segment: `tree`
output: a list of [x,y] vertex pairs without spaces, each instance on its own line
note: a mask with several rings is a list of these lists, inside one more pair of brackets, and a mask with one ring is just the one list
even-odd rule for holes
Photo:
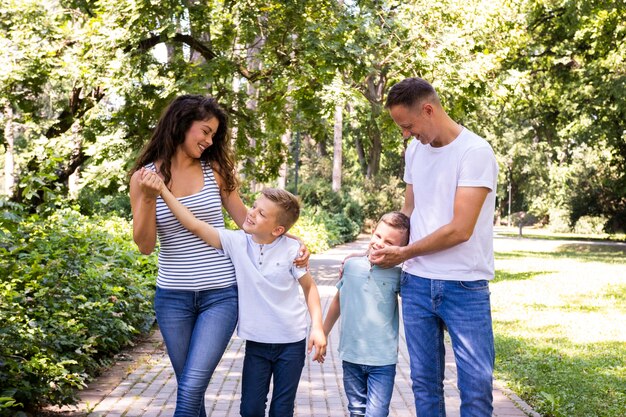
[[[501,75],[495,89],[501,93],[501,112],[493,117],[501,126],[500,131],[516,131],[515,140],[524,144],[527,152],[545,154],[540,164],[522,163],[514,167],[513,176],[519,178],[526,171],[530,177],[543,177],[542,190],[526,190],[526,201],[545,200],[541,207],[534,207],[537,214],[546,215],[548,206],[568,210],[572,224],[583,215],[605,215],[614,230],[626,228],[626,141],[624,120],[626,109],[620,105],[626,97],[626,79],[623,75],[625,66],[623,59],[626,54],[624,39],[626,35],[626,9],[615,2],[599,0],[558,2],[531,0],[520,5],[520,18],[512,20],[509,38],[499,45],[502,63]],[[545,176],[551,166],[575,168],[580,162],[580,154],[575,150],[589,146],[592,154],[600,155],[605,147],[610,153],[594,161],[607,175],[588,178],[594,185],[589,187],[576,187],[571,182],[567,188],[568,198],[555,199],[551,189],[563,189],[558,177]],[[602,195],[602,204],[580,204],[575,201],[586,201],[590,187]],[[551,169],[554,174],[564,170]],[[502,146],[510,149],[511,143]]]

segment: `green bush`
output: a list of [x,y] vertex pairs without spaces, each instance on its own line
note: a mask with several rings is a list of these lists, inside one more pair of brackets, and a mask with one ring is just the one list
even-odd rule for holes
[[354,187],[351,193],[352,198],[362,207],[362,216],[370,222],[374,223],[384,214],[391,211],[396,211],[401,209],[404,201],[405,189],[405,185],[401,179],[394,177],[387,178],[377,177],[370,180],[366,179],[361,187]]
[[352,221],[342,213],[337,213],[333,214],[321,209],[315,208],[304,208],[298,221],[290,231],[294,235],[299,237],[307,246],[311,253],[319,253],[324,251],[335,245],[354,240],[362,228],[358,223]]
[[597,216],[583,216],[578,219],[573,229],[574,233],[587,234],[600,234],[604,233],[607,220],[605,217]]
[[0,415],[13,415],[17,409],[32,410],[45,404],[62,405],[76,403],[76,389],[84,387],[87,380],[110,362],[112,354],[132,343],[133,338],[153,324],[152,302],[156,264],[154,258],[141,256],[132,243],[130,224],[120,218],[86,217],[71,209],[62,209],[45,218],[36,215],[22,216],[13,209],[3,213],[0,224]]
[[551,232],[556,233],[566,233],[571,232],[571,228],[569,224],[569,214],[567,210],[559,209],[550,209],[549,212],[549,224],[548,228]]

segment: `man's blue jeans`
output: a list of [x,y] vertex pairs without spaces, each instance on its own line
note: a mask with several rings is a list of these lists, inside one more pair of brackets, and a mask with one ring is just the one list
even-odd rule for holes
[[237,286],[232,286],[225,288],[202,291],[168,290],[157,287],[155,298],[155,309],[157,321],[167,348],[168,354],[176,375],[178,384],[176,410],[174,416],[205,417],[204,396],[212,375],[226,348],[237,323],[238,311]]
[[273,376],[273,384],[272,399],[270,404],[269,417],[293,417],[297,389],[303,368],[306,354],[306,338],[301,341],[292,343],[278,344],[261,343],[247,340],[246,344],[242,380],[242,398],[240,408],[241,417],[264,417],[266,405],[270,384],[270,380]]
[[471,281],[454,281],[426,279],[404,272],[401,283],[402,312],[408,349],[410,357],[411,376],[417,415],[422,416],[445,416],[443,383],[445,363],[444,334],[444,324],[450,336],[457,366],[458,386],[461,393],[461,417],[487,417],[492,415],[493,410],[492,401],[493,373],[495,354],[491,315],[489,286],[487,280]]
[[396,371],[396,365],[373,366],[356,364],[345,361],[342,362],[344,387],[348,401],[348,409],[350,413],[350,417],[357,417],[361,416],[370,417],[386,417],[389,413],[389,407],[393,392],[394,382]]

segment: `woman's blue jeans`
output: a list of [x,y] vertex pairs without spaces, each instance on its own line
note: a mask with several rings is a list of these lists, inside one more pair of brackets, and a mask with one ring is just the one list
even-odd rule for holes
[[204,396],[210,380],[228,344],[237,323],[238,311],[237,286],[231,286],[225,288],[201,291],[170,290],[157,287],[154,303],[157,321],[165,343],[169,357],[175,372],[178,385],[175,417],[205,417]]
[[493,373],[495,354],[491,314],[489,285],[487,280],[469,281],[454,281],[427,279],[404,272],[401,283],[402,311],[408,350],[410,357],[411,376],[417,415],[422,416],[445,416],[444,394],[443,385],[445,365],[444,324],[450,336],[457,366],[458,384],[461,400],[460,417],[487,417],[492,415],[493,410],[492,403]]
[[350,417],[357,417],[361,416],[370,417],[387,417],[389,414],[389,408],[393,392],[396,369],[396,365],[373,366],[356,364],[350,362],[342,361],[344,389],[348,400],[348,409],[350,413]]
[[290,343],[281,343],[275,344],[254,342],[247,339],[246,344],[242,380],[242,397],[239,414],[243,417],[264,417],[271,378],[273,378],[272,398],[269,411],[269,417],[292,417],[294,412],[294,406],[299,382],[304,365],[306,354],[306,338],[301,341]]

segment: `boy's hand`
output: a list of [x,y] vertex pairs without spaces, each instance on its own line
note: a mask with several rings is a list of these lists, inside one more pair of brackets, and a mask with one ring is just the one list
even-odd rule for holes
[[310,333],[308,346],[307,350],[307,354],[311,353],[313,346],[315,346],[315,353],[312,360],[321,363],[323,363],[325,359],[327,342],[326,337],[322,329],[313,328]]
[[142,168],[141,173],[140,186],[145,195],[149,197],[155,198],[161,194],[161,191],[164,184],[161,178],[153,171],[148,169]]

